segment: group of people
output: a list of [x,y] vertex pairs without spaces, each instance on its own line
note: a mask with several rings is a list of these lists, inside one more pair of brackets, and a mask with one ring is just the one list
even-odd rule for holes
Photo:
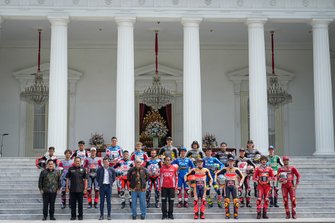
[[[118,195],[121,199],[121,209],[125,208],[128,201],[132,211],[132,219],[137,219],[137,200],[139,200],[141,219],[145,219],[147,208],[160,208],[159,200],[161,196],[162,219],[173,219],[174,200],[177,194],[178,201],[177,208],[189,208],[189,196],[193,197],[194,219],[205,219],[205,209],[213,207],[215,197],[219,208],[224,208],[227,220],[232,216],[237,220],[239,207],[251,207],[251,181],[253,182],[257,208],[257,219],[268,218],[267,211],[269,207],[278,207],[278,200],[279,182],[281,184],[283,199],[287,218],[296,218],[296,201],[295,192],[299,183],[300,175],[297,169],[289,164],[289,158],[285,155],[282,160],[275,152],[275,148],[270,145],[268,156],[262,155],[255,148],[252,140],[248,140],[246,149],[240,147],[237,158],[227,150],[227,143],[221,143],[219,151],[214,154],[211,148],[205,148],[205,155],[201,150],[198,142],[194,141],[188,151],[184,146],[178,150],[174,145],[171,137],[166,137],[166,145],[157,152],[154,148],[150,152],[150,156],[142,150],[142,142],[136,142],[135,151],[131,154],[117,145],[117,138],[113,136],[111,144],[106,150],[106,155],[102,158],[97,156],[97,150],[94,146],[87,152],[84,141],[78,141],[78,149],[73,152],[69,149],[64,152],[65,159],[59,161],[54,154],[55,148],[51,147],[46,155],[37,159],[36,165],[44,170],[40,173],[39,188],[43,196],[43,220],[47,219],[49,206],[50,220],[55,220],[54,213],[54,205],[57,193],[61,190],[62,209],[66,208],[66,195],[69,191],[69,206],[71,210],[71,220],[83,220],[83,198],[87,196],[88,208],[97,208],[100,200],[100,220],[104,220],[104,203],[107,202],[107,219],[111,220],[111,197],[113,184],[116,180]],[[288,194],[290,194],[292,212],[289,208]],[[154,202],[151,203],[152,190],[154,190]],[[229,213],[231,202],[233,207],[233,214]],[[211,188],[216,196],[211,198]],[[78,216],[76,216],[76,207],[78,203]]]

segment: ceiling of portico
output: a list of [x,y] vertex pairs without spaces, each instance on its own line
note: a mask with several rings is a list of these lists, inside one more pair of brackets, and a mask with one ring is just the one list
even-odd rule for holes
[[[111,44],[116,43],[117,37],[117,25],[112,21],[75,21],[69,22],[69,45],[74,42],[93,43],[91,44],[104,43]],[[233,44],[247,44],[248,38],[248,33],[247,26],[241,22],[230,23],[226,22],[213,22],[203,21],[200,25],[200,40],[201,44],[222,44],[226,45]],[[50,23],[46,20],[5,20],[1,26],[1,39],[2,43],[17,41],[22,42],[37,42],[37,28],[43,28],[43,41],[50,41]],[[159,40],[161,45],[172,43],[182,44],[183,40],[183,28],[181,23],[177,22],[161,22],[158,24],[155,22],[137,21],[135,24],[134,37],[136,46],[141,46],[141,42],[151,44],[154,39],[153,29],[160,29]],[[311,26],[304,23],[275,23],[270,21],[265,24],[265,39],[268,44],[270,40],[269,30],[273,30],[277,31],[275,37],[277,45],[283,44],[306,44],[312,46],[312,41]],[[332,22],[329,28],[331,45],[335,46],[335,26]]]

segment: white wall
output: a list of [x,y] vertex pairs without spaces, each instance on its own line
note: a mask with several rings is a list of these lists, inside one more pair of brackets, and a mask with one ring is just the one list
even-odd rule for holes
[[[81,48],[69,49],[69,67],[84,73],[77,85],[77,94],[75,118],[75,141],[83,139],[88,143],[91,132],[103,133],[106,141],[110,143],[110,137],[115,135],[115,127],[116,67],[116,48],[107,48],[85,49]],[[248,66],[248,49],[242,50],[223,49],[207,50],[202,48],[201,53],[203,125],[203,135],[207,132],[216,135],[218,143],[225,141],[234,148],[234,105],[233,84],[228,80],[226,73]],[[313,95],[313,79],[312,54],[311,50],[277,50],[276,65],[295,74],[295,79],[289,84],[289,90],[293,98],[293,103],[288,105],[289,113],[289,143],[288,147],[289,155],[311,155],[314,151],[314,118]],[[5,139],[5,156],[14,156],[18,155],[19,111],[19,84],[12,76],[12,72],[36,65],[36,48],[0,48],[0,133],[10,133]],[[182,70],[182,50],[161,50],[159,59],[162,64]],[[174,105],[174,141],[176,145],[182,145],[182,97],[179,97]],[[135,49],[135,68],[153,63],[153,50]],[[49,50],[42,50],[42,63],[48,62]],[[69,145],[71,149],[76,145]],[[245,141],[240,143],[244,145]]]

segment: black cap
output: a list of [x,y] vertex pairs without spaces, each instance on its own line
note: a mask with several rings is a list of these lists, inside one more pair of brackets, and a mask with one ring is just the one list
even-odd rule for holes
[[246,150],[244,148],[240,148],[239,151],[239,152],[244,151]]
[[173,137],[169,136],[166,138],[166,142],[167,141],[171,140],[172,142],[172,138]]
[[84,146],[85,142],[82,140],[77,143],[79,144],[83,144]]
[[249,140],[248,139],[247,144],[253,144],[254,143],[253,140]]
[[228,158],[228,162],[229,160],[233,160],[234,162],[234,159],[235,161],[234,156],[229,156]]

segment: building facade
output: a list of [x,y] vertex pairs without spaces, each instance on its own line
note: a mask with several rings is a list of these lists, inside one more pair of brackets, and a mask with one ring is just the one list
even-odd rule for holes
[[[172,106],[172,132],[175,144],[189,146],[194,139],[201,142],[204,134],[209,133],[216,135],[218,142],[225,141],[232,147],[243,147],[248,139],[253,139],[258,150],[266,152],[269,144],[276,144],[280,154],[297,155],[334,155],[334,134],[332,77],[334,34],[335,2],[331,0],[162,0],[112,0],[2,0],[0,4],[1,31],[0,54],[1,95],[0,120],[1,132],[10,134],[2,137],[4,156],[33,156],[45,151],[47,146],[55,146],[58,155],[68,148],[74,148],[78,139],[88,141],[92,133],[98,132],[104,134],[107,143],[112,136],[117,136],[122,147],[131,151],[139,137],[139,96],[150,83],[154,72],[154,30],[159,30],[160,47],[159,52],[159,69],[163,84],[172,90],[176,99]],[[44,107],[36,107],[19,100],[19,94],[33,79],[33,75],[36,70],[37,28],[43,28],[42,67],[43,74],[49,85],[49,103]],[[275,110],[267,108],[267,78],[271,71],[270,31],[276,31],[276,71],[281,83],[292,94],[293,102]]]

